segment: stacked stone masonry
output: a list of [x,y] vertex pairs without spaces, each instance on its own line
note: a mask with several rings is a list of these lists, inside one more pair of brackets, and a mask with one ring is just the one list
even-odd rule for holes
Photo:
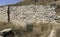
[[[23,23],[21,24],[29,23],[37,21],[48,22],[54,21],[55,22],[54,18],[56,18],[56,15],[55,8],[50,6],[38,5],[40,6],[36,5],[30,5],[28,6],[12,6],[9,8],[10,12],[10,22],[17,24],[18,22],[18,24]],[[2,20],[7,21],[7,15],[8,17],[7,12],[7,7],[2,7],[4,8],[0,8],[0,19],[1,17],[0,21],[2,18]]]
[[56,15],[55,8],[53,7],[41,5],[37,6],[39,5],[30,5],[28,6],[11,6],[10,9],[11,15],[10,13],[11,21],[11,22],[18,23],[18,24],[22,23],[22,24],[35,22],[36,21],[49,22],[54,21],[54,18],[56,18],[55,13]]
[[8,22],[7,21],[8,17],[7,10],[8,6],[4,6],[6,7],[0,7],[0,21]]

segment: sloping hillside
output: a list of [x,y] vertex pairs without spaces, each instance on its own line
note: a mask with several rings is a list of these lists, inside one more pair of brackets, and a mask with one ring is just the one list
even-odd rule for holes
[[25,0],[21,1],[15,4],[7,5],[5,6],[18,6],[29,5],[33,4],[38,5],[47,5],[56,6],[56,10],[55,10],[57,15],[60,15],[60,0]]
[[40,5],[47,5],[53,2],[60,1],[60,0],[24,0],[15,4],[9,5],[12,6],[16,6],[27,5],[33,4]]

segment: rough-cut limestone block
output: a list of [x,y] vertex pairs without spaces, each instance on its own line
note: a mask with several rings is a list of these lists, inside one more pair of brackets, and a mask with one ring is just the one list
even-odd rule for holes
[[8,6],[4,6],[6,7],[0,7],[0,21],[8,22],[7,21],[8,16],[7,11]]
[[37,21],[47,22],[54,21],[54,18],[52,17],[55,17],[55,13],[57,12],[53,11],[56,9],[53,7],[41,5],[40,6],[36,5],[31,5],[27,6],[11,6],[10,9],[11,15],[10,13],[11,22],[18,24],[16,23],[20,24],[21,22],[22,24],[29,23]]
[[0,37],[15,37],[15,34],[11,28],[7,29],[5,29],[1,31],[0,32]]

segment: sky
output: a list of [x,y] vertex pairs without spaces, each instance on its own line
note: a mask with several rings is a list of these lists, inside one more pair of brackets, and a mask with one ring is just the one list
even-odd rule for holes
[[14,4],[21,1],[22,0],[0,0],[0,6],[8,4]]

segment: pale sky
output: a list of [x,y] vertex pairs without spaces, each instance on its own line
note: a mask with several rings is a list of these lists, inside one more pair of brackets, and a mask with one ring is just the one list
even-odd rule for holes
[[21,1],[22,0],[0,0],[0,6],[3,5],[10,4],[14,4]]

